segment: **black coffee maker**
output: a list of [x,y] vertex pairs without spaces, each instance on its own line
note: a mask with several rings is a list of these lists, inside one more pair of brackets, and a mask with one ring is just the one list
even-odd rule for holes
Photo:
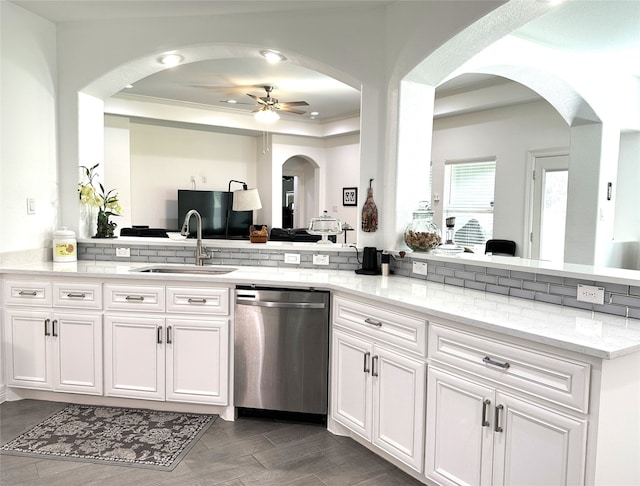
[[378,255],[379,251],[374,247],[365,247],[363,251],[362,268],[355,270],[356,274],[373,275],[380,275],[380,270],[378,262]]

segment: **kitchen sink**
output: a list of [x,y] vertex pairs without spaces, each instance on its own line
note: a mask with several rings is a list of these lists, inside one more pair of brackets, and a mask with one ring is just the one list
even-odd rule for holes
[[235,267],[213,266],[178,265],[174,266],[157,265],[155,266],[144,267],[132,270],[132,271],[144,273],[154,273],[177,274],[194,274],[217,275],[228,274],[238,269]]

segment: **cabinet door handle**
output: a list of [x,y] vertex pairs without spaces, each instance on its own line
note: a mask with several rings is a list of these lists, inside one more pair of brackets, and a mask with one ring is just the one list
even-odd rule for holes
[[84,299],[86,296],[86,294],[81,292],[78,292],[74,293],[67,293],[67,297],[70,298]]
[[129,295],[125,297],[126,302],[127,301],[137,301],[141,302],[144,301],[144,296],[141,296]]
[[56,326],[58,322],[57,318],[52,321],[52,336],[54,337],[58,337],[57,331],[56,330]]
[[166,343],[168,344],[172,344],[171,331],[172,333],[172,326],[167,326],[166,335]]
[[187,300],[189,304],[193,303],[204,304],[208,301],[207,300],[206,298],[188,298]]
[[501,404],[495,407],[495,414],[494,418],[495,422],[495,426],[494,431],[497,432],[503,432],[503,429],[500,425],[500,413],[504,408],[505,407]]
[[365,354],[364,352],[364,359],[363,372],[366,373],[370,373],[369,363],[369,359],[371,354],[370,352],[366,352]]
[[376,371],[376,366],[375,366],[378,361],[379,357],[378,355],[374,355],[372,359],[371,371],[371,375],[375,377],[379,376],[378,373],[378,371]]
[[19,296],[33,296],[33,297],[37,296],[37,292],[32,290],[33,291],[20,290],[18,293]]
[[489,399],[485,399],[484,401],[483,399],[482,416],[482,427],[486,427],[490,426],[490,423],[487,417],[487,415],[491,402]]
[[158,326],[157,329],[157,344],[162,344],[162,326]]
[[46,336],[50,336],[49,327],[50,319],[45,319],[44,322],[44,335]]
[[485,356],[482,361],[486,364],[487,364],[505,369],[505,370],[510,368],[510,364],[508,362],[504,362],[504,363],[496,361],[492,359],[488,356]]
[[364,322],[368,324],[370,324],[377,327],[381,327],[382,326],[382,322],[371,318],[366,318]]

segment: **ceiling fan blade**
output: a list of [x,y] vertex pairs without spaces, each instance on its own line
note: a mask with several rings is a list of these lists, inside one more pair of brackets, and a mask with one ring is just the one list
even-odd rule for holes
[[292,102],[280,102],[280,105],[285,106],[309,106],[309,104],[305,101],[294,101]]
[[257,102],[261,104],[266,105],[267,103],[261,98],[249,93],[246,94]]
[[279,111],[287,112],[297,114],[305,114],[306,112],[301,110],[293,109],[295,108],[290,108],[286,106],[282,106],[275,108]]
[[229,100],[218,100],[218,102],[223,103],[230,105],[242,105],[255,106],[255,103],[248,103],[236,102],[230,103]]

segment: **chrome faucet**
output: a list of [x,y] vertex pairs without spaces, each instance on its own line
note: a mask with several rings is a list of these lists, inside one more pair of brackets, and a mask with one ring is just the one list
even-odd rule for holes
[[187,236],[189,233],[189,221],[194,214],[196,216],[197,230],[196,234],[197,238],[195,254],[195,263],[198,267],[203,265],[203,260],[211,258],[211,257],[202,246],[202,220],[200,215],[197,210],[193,209],[188,211],[185,217],[181,232],[182,236]]

